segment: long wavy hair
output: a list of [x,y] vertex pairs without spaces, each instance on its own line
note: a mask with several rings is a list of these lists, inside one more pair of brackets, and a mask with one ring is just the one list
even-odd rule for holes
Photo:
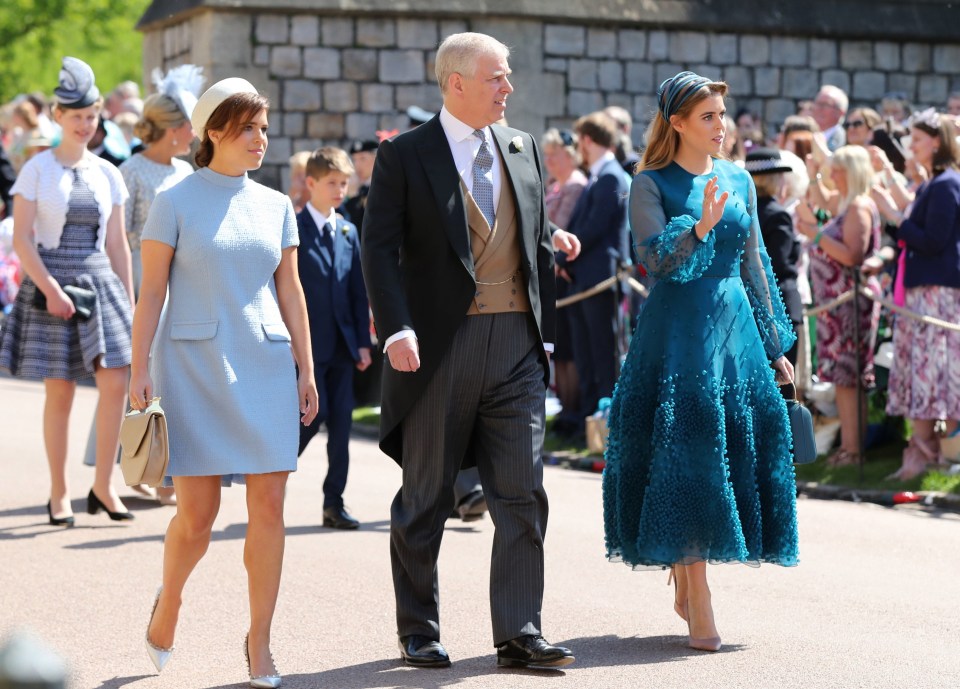
[[[673,161],[680,146],[680,135],[658,109],[644,136],[647,144],[640,162],[635,169],[635,173],[645,170],[656,170],[667,166]],[[687,118],[698,103],[713,95],[726,96],[728,89],[726,82],[710,82],[705,84],[687,98],[672,116],[682,119]]]

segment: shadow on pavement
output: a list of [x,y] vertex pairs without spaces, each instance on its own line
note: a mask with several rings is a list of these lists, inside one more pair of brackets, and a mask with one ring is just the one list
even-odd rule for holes
[[[678,661],[688,657],[705,655],[705,652],[689,648],[686,635],[669,635],[645,637],[621,637],[609,635],[597,637],[585,637],[556,642],[573,650],[578,660],[570,669],[615,666],[629,666]],[[724,643],[719,653],[737,652],[745,649],[744,645]]]
[[[164,538],[163,533],[124,538],[107,539],[67,545],[65,548],[78,550],[111,548],[133,543],[138,543],[154,541],[162,542]],[[211,536],[211,542],[230,540],[243,540],[246,535],[246,522],[227,525],[223,530],[214,531]],[[287,527],[286,532],[286,537],[310,535],[353,533],[335,529],[325,528],[319,525],[301,525],[303,526]],[[389,531],[389,521],[378,521],[361,523],[360,531]],[[73,528],[84,528],[79,525]],[[0,534],[0,541],[4,536]]]
[[[547,679],[564,677],[565,673],[559,670],[543,671],[500,669],[497,665],[493,654],[454,661],[451,667],[436,669],[418,669],[405,666],[399,658],[378,660],[315,673],[283,675],[283,688],[288,689],[327,687],[335,687],[339,689],[375,689],[380,688],[413,689],[439,689],[460,684],[463,679],[489,675],[501,678],[500,686],[510,686],[503,683],[508,675],[524,675]],[[246,684],[231,684],[211,686],[206,689],[232,689]]]
[[122,677],[118,677],[107,680],[94,689],[119,689],[133,683],[154,676],[152,675],[135,675],[137,676]]

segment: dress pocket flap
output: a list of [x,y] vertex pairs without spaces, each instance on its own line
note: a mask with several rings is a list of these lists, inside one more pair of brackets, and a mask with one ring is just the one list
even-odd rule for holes
[[269,323],[263,322],[262,326],[267,338],[272,341],[284,341],[289,342],[291,341],[291,337],[287,328],[282,322],[276,323]]
[[184,322],[172,323],[170,333],[171,340],[202,340],[211,339],[216,335],[218,328],[218,320],[212,320],[210,321]]

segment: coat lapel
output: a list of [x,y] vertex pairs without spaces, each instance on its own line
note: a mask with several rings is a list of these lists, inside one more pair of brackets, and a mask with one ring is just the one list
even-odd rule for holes
[[474,270],[464,198],[460,188],[460,178],[438,115],[421,127],[429,128],[430,132],[422,149],[422,162],[441,216],[445,232],[456,254],[470,275],[474,277]]
[[[532,261],[536,259],[535,239],[524,223],[537,215],[528,215],[528,209],[525,204],[530,202],[527,186],[531,183],[530,174],[531,166],[527,158],[532,152],[511,152],[510,141],[507,137],[507,133],[499,126],[492,124],[490,128],[493,133],[493,138],[497,146],[506,171],[506,178],[502,182],[510,185],[516,208],[517,231],[521,239],[521,244],[524,255],[528,260]],[[536,180],[532,180],[534,184],[540,184]]]

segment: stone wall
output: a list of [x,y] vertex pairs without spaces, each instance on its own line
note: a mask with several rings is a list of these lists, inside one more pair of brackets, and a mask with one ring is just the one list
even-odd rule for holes
[[144,73],[189,61],[204,66],[210,82],[229,76],[244,76],[271,98],[271,139],[260,180],[279,188],[285,186],[284,167],[291,153],[327,144],[343,145],[353,139],[374,137],[377,130],[407,128],[406,108],[415,104],[432,111],[440,107],[440,94],[432,74],[435,48],[445,35],[464,30],[487,32],[510,46],[515,91],[506,114],[511,124],[539,135],[548,126],[567,126],[577,117],[612,103],[630,109],[638,123],[634,135],[637,144],[655,107],[655,88],[663,79],[685,68],[729,82],[732,97],[727,109],[746,107],[762,114],[771,129],[795,111],[798,100],[812,98],[821,83],[833,83],[851,94],[851,103],[875,106],[887,91],[904,91],[917,106],[943,106],[949,91],[960,90],[960,42],[890,40],[704,31],[601,20],[571,24],[540,18],[480,16],[436,19],[419,15],[402,17],[359,11],[334,15],[308,12],[250,11],[202,8],[144,26]]

